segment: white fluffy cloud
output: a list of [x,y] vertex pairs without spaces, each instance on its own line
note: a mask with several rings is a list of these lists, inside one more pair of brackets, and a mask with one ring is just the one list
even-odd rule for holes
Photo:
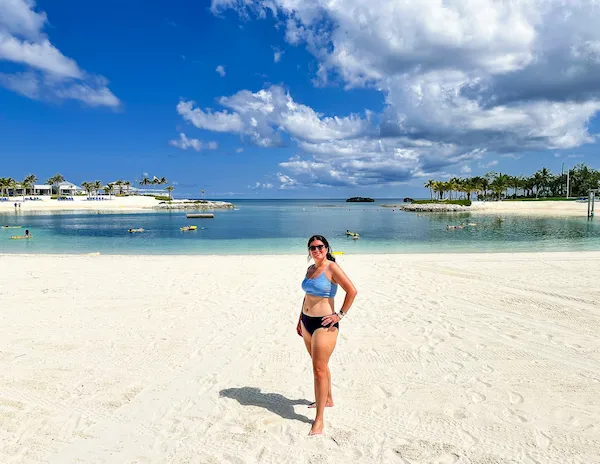
[[273,184],[271,183],[265,183],[257,182],[253,185],[247,187],[251,190],[259,191],[258,190],[270,189],[273,188]]
[[[382,114],[374,117],[376,125],[365,124],[358,133],[337,137],[306,138],[283,129],[295,137],[306,154],[280,165],[293,173],[298,183],[305,182],[336,184],[339,177],[348,184],[374,181],[399,181],[439,170],[454,163],[457,168],[487,152],[517,156],[521,152],[573,148],[597,140],[588,130],[589,123],[600,110],[600,4],[595,0],[572,2],[548,0],[518,0],[507,2],[492,0],[439,0],[428,2],[425,9],[422,1],[356,0],[212,0],[212,11],[217,12],[232,8],[247,18],[273,16],[288,42],[294,45],[304,45],[318,60],[317,78],[321,85],[340,81],[347,87],[369,86],[381,91],[387,105]],[[306,128],[308,119],[298,111],[301,128]]]
[[185,133],[179,133],[179,140],[173,140],[169,141],[169,145],[176,147],[183,150],[188,150],[186,149],[191,148],[198,152],[205,149],[214,150],[218,148],[218,143],[214,141],[206,142],[193,138],[191,139],[188,138]]
[[280,172],[278,172],[276,176],[279,183],[279,189],[288,189],[297,187],[299,185],[297,181],[287,175]]
[[35,11],[35,2],[31,0],[0,0],[0,61],[8,61],[24,67],[26,71],[0,75],[0,85],[8,89],[34,99],[72,99],[81,101],[91,106],[100,106],[119,107],[120,100],[109,90],[107,80],[99,76],[90,75],[81,70],[74,60],[63,55],[49,40],[43,32],[47,19],[45,13]]
[[223,65],[218,65],[215,70],[221,77],[223,77],[227,74],[226,73],[225,69]]
[[318,142],[330,140],[340,140],[360,136],[369,130],[369,122],[355,114],[345,117],[328,117],[318,113],[308,106],[296,103],[288,93],[278,85],[253,93],[247,90],[241,91],[230,97],[220,97],[219,102],[226,110],[218,112],[196,108],[194,101],[181,101],[177,107],[178,113],[186,120],[199,128],[214,131],[235,133],[249,137],[250,141],[259,146],[268,147],[282,145],[281,134],[286,134],[299,140],[311,142]]

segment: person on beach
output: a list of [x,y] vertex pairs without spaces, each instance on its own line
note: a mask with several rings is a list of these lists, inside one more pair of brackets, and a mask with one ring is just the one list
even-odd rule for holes
[[[346,315],[356,296],[357,290],[331,254],[331,249],[327,240],[321,235],[314,235],[308,241],[309,258],[314,259],[314,264],[308,268],[306,275],[302,283],[302,289],[306,292],[297,326],[297,333],[302,336],[308,352],[312,359],[315,396],[316,402],[308,406],[316,409],[316,416],[311,429],[309,435],[321,434],[324,427],[324,408],[334,406],[331,389],[331,377],[328,365],[329,359],[335,347],[339,329],[339,321]],[[334,311],[334,299],[339,284],[346,294],[343,304],[339,312]]]

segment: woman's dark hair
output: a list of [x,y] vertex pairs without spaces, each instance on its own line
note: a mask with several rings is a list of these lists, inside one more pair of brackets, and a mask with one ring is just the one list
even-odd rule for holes
[[320,235],[312,235],[308,241],[308,242],[307,246],[310,247],[310,245],[313,241],[318,240],[322,242],[325,246],[327,250],[326,258],[331,261],[335,262],[336,261],[334,257],[332,256],[331,252],[333,251],[330,246],[327,240],[324,236]]

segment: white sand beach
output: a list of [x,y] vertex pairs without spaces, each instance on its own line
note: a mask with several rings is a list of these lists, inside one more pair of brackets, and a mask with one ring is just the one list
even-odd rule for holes
[[[600,315],[600,252],[578,253],[342,256],[340,262],[359,290],[355,304],[342,323],[338,345],[331,361],[335,407],[327,409],[325,436],[307,437],[314,411],[305,406],[314,399],[310,359],[295,328],[302,297],[300,285],[306,264],[305,256],[66,256],[2,255],[0,330],[0,463],[600,463]],[[336,304],[339,309],[344,294],[340,290]]]
[[46,197],[39,197],[43,199],[36,201],[23,201],[23,197],[12,197],[5,201],[0,201],[0,212],[13,212],[15,209],[14,203],[20,204],[19,211],[25,212],[32,211],[63,211],[80,210],[85,211],[108,210],[127,210],[131,211],[148,209],[158,205],[160,201],[151,196],[133,195],[132,196],[116,197],[100,201],[96,200],[88,200],[86,196],[74,196],[72,201],[60,201]]
[[[507,214],[515,214],[537,216],[568,216],[587,217],[588,206],[587,202],[569,201],[490,201],[482,202],[474,201],[470,209],[473,213],[496,214],[494,213]],[[600,202],[597,201],[595,207],[597,213],[600,208]]]

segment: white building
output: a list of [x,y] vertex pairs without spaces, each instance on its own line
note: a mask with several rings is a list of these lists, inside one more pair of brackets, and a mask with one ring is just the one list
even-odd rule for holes
[[74,196],[75,194],[84,192],[84,189],[70,182],[64,181],[56,186],[52,186],[52,193],[61,196]]
[[33,187],[33,195],[46,195],[50,196],[52,192],[52,186],[50,185],[36,184]]

